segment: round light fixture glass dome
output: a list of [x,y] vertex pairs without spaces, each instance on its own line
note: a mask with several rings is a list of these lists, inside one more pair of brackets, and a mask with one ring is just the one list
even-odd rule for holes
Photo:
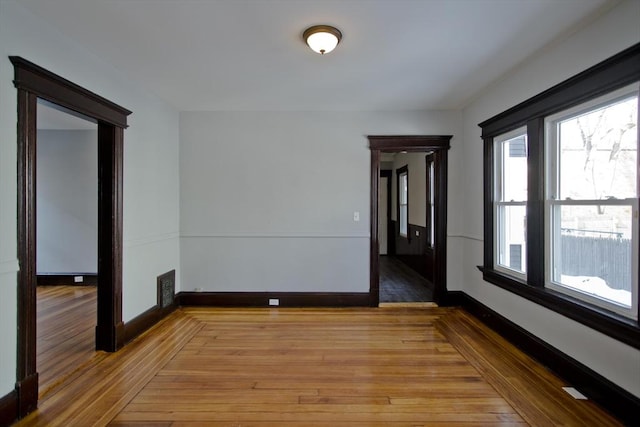
[[309,47],[316,52],[320,54],[328,53],[335,49],[335,48],[342,38],[342,35],[340,31],[334,27],[326,25],[316,25],[318,26],[313,26],[304,31],[303,38]]

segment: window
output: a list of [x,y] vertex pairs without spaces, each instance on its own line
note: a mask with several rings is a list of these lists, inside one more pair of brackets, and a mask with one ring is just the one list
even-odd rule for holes
[[639,300],[639,204],[638,111],[640,83],[640,43],[617,55],[480,124],[484,145],[484,259],[481,269],[484,280],[526,298],[632,346],[640,349]]
[[407,165],[397,170],[398,184],[398,211],[399,233],[401,237],[408,237],[408,170]]
[[435,154],[432,153],[426,156],[427,194],[426,201],[427,199],[427,217],[426,221],[427,235],[427,244],[429,248],[435,248],[435,175],[434,158]]
[[527,137],[525,128],[517,130],[494,138],[495,168],[496,173],[494,203],[494,268],[518,277],[526,278],[526,213],[527,189]]
[[548,153],[546,160],[547,182],[545,207],[547,268],[546,286],[632,318],[637,318],[636,300],[632,296],[637,294],[638,229],[637,155],[638,85],[632,85],[592,101],[545,118],[545,134]]

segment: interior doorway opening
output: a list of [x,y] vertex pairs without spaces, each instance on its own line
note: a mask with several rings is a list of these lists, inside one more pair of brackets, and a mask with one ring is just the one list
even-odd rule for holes
[[[447,161],[452,135],[438,136],[428,135],[424,136],[368,136],[371,153],[371,193],[370,270],[370,304],[377,307],[380,303],[381,254],[379,229],[386,222],[380,218],[381,204],[380,200],[381,182],[387,182],[387,192],[393,192],[394,184],[389,191],[388,182],[381,172],[390,168],[382,168],[384,154],[387,163],[390,155],[397,156],[418,152],[424,164],[423,182],[417,187],[424,192],[424,203],[419,204],[418,212],[423,212],[425,220],[424,227],[412,226],[409,212],[411,192],[407,187],[411,185],[409,174],[409,164],[395,168],[395,195],[396,207],[388,207],[388,211],[395,215],[396,221],[387,221],[388,232],[381,235],[387,240],[387,246],[382,252],[391,250],[397,254],[399,244],[410,244],[411,240],[421,242],[414,247],[425,247],[410,261],[415,263],[415,270],[422,270],[426,276],[431,278],[432,288],[432,301],[438,304],[444,304],[447,295],[446,268],[447,188]],[[390,239],[391,230],[399,239]]]
[[44,398],[58,384],[71,375],[95,355],[95,333],[97,310],[98,254],[98,127],[96,120],[38,98],[36,114],[37,127],[36,168],[36,224],[37,324],[36,363],[39,376],[39,398]]
[[433,302],[434,285],[433,280],[433,217],[431,213],[432,200],[433,162],[427,161],[433,158],[433,151],[417,152],[382,152],[380,160],[380,182],[378,196],[379,287],[379,303],[422,303]]
[[16,392],[18,418],[23,417],[37,408],[39,377],[36,364],[37,334],[37,267],[36,263],[37,239],[36,224],[37,108],[38,98],[93,119],[97,123],[98,189],[98,251],[97,322],[95,330],[95,349],[114,352],[123,345],[122,298],[122,229],[123,145],[124,131],[130,111],[20,57],[9,56],[14,68],[14,84],[17,90],[17,254],[20,267],[18,275],[17,310],[18,323],[17,344]]

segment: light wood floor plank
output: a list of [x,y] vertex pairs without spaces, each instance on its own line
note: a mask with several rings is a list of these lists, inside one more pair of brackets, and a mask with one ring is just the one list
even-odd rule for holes
[[40,403],[39,409],[21,421],[18,425],[33,426],[82,426],[105,425],[134,397],[162,366],[168,362],[190,339],[202,327],[201,323],[178,311],[170,316],[117,353],[106,355],[80,377],[62,384],[52,396]]
[[74,376],[96,357],[95,348],[95,332],[97,305],[97,286],[37,286],[37,338],[36,353],[37,367],[39,374],[39,393],[40,399],[45,398],[57,385]]
[[91,425],[171,427],[224,426],[389,426],[583,425],[616,426],[618,422],[590,402],[572,400],[561,388],[563,382],[460,309],[397,307],[381,309],[233,309],[185,308],[178,311],[118,353],[97,361],[81,376],[62,384],[41,406],[38,412],[23,421],[20,425]]
[[592,401],[576,401],[561,388],[567,385],[525,354],[519,351],[496,333],[482,325],[479,321],[463,311],[456,311],[438,324],[443,333],[491,385],[495,387],[526,421],[533,425],[546,426],[569,425],[590,425],[603,426],[618,425],[617,421],[599,409]]

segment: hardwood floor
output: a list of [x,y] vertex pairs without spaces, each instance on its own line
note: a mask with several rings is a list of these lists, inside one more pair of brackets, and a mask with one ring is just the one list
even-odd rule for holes
[[392,256],[380,256],[379,262],[380,292],[380,302],[429,302],[433,301],[433,285],[418,273],[396,258]]
[[97,300],[97,286],[37,286],[37,338],[36,353],[37,367],[39,374],[39,395],[42,399],[57,384],[63,381],[95,356],[95,335]]
[[83,368],[82,372],[59,385],[41,402],[38,410],[18,424],[26,426],[88,426],[92,425],[129,426],[313,426],[546,425],[616,426],[620,424],[590,401],[575,400],[561,389],[565,384],[465,312],[454,308],[274,309],[239,309],[181,308],[116,354],[104,354]]

